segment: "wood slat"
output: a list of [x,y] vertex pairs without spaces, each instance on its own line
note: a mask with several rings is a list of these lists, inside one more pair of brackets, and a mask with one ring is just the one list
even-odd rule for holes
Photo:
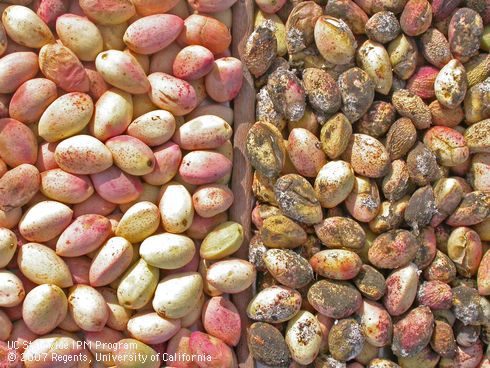
[[[251,235],[251,213],[254,201],[251,190],[252,182],[252,169],[246,158],[245,147],[246,135],[251,126],[255,121],[255,92],[252,75],[244,67],[244,82],[240,93],[234,101],[234,135],[233,140],[234,150],[233,171],[231,185],[235,198],[234,203],[230,209],[230,219],[243,225],[245,239],[241,248],[235,255],[240,258],[248,260],[248,246]],[[233,26],[232,33],[233,37],[232,52],[233,56],[241,59],[241,52],[247,39],[253,28],[254,6],[253,0],[238,0],[233,7]],[[232,298],[242,318],[242,334],[241,339],[236,349],[238,361],[240,368],[254,368],[254,362],[249,353],[246,340],[246,329],[251,324],[246,314],[246,307],[252,296],[252,292],[250,288],[242,293],[233,295]]]

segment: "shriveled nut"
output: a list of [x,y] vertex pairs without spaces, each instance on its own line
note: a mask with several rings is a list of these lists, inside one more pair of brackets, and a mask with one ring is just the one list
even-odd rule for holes
[[359,176],[355,178],[354,186],[351,192],[346,199],[345,202],[346,207],[350,214],[357,220],[363,222],[368,222],[375,218],[375,217],[379,211],[380,205],[380,198],[378,188],[376,183],[374,180]]
[[334,358],[340,361],[347,361],[357,356],[361,351],[364,344],[365,338],[360,325],[353,319],[342,319],[331,328],[328,340],[329,350]]
[[344,114],[340,113],[330,118],[322,127],[320,137],[322,148],[330,159],[336,159],[347,149],[352,133],[352,126],[350,122]]
[[365,28],[367,36],[374,41],[384,44],[389,42],[396,38],[400,32],[401,28],[397,18],[391,11],[383,11],[373,14],[366,23]]
[[334,216],[325,219],[322,223],[315,225],[315,230],[316,234],[323,244],[330,248],[347,248],[353,250],[361,249],[364,245],[365,239],[365,233],[361,226],[355,221],[346,217]]
[[390,61],[388,53],[383,45],[367,39],[357,50],[357,61],[359,65],[369,76],[375,82],[375,91],[382,94],[387,95],[391,89],[392,85],[392,79],[393,79]]
[[268,123],[258,122],[252,126],[247,135],[247,155],[253,167],[267,177],[277,177],[282,170],[284,165],[286,152],[283,140],[280,132],[276,127]]
[[366,72],[359,68],[355,67],[342,73],[339,77],[337,82],[341,92],[343,105],[342,110],[348,119],[352,122],[356,121],[366,113],[374,100],[375,84]]
[[475,10],[468,8],[461,8],[454,13],[449,24],[448,37],[451,50],[453,56],[462,62],[466,62],[469,58],[473,56],[478,52],[480,40],[483,32],[483,21],[480,15]]
[[490,54],[481,54],[473,57],[468,62],[464,64],[467,76],[468,86],[471,87],[477,84],[482,82],[490,76]]
[[274,186],[275,196],[277,199],[279,207],[285,215],[299,222],[304,223],[309,225],[319,223],[322,219],[323,215],[320,203],[316,197],[314,189],[306,179],[296,174],[289,174],[281,177],[277,180]]
[[247,314],[251,319],[262,322],[278,323],[290,320],[293,316],[297,314],[301,307],[302,298],[298,291],[282,286],[272,286],[264,289],[254,296],[248,305],[247,310]]
[[428,107],[422,100],[419,96],[415,95],[407,90],[400,90],[393,93],[392,102],[396,109],[398,113],[404,117],[409,118],[413,123],[417,129],[424,129],[428,128],[431,124],[431,115],[430,111]]
[[291,249],[299,246],[305,242],[307,237],[303,228],[292,220],[282,215],[272,216],[265,220],[260,233],[264,243],[267,247],[274,248],[287,248]]
[[270,249],[264,254],[263,259],[266,268],[272,275],[277,280],[283,285],[294,288],[300,288],[307,285],[313,278],[313,270],[307,260],[294,252],[289,250],[275,249]]
[[364,264],[357,275],[353,280],[354,283],[361,293],[366,297],[373,300],[378,300],[384,295],[386,288],[386,284],[384,276],[377,270],[374,267]]
[[[476,153],[480,152],[485,153],[490,153],[489,144],[490,144],[489,140],[490,124],[490,119],[486,119],[472,125],[466,130],[464,134],[464,138],[471,153]],[[490,79],[489,81],[489,88],[490,86]]]
[[393,342],[392,348],[394,353],[398,356],[403,357],[411,357],[419,353],[429,344],[434,326],[434,318],[429,308],[425,306],[420,306],[410,311],[410,312],[394,325]]
[[290,364],[291,359],[289,350],[281,333],[278,329],[267,323],[258,322],[252,324],[247,331],[247,339],[250,352],[257,361],[264,364],[274,366],[286,366]]
[[362,301],[362,297],[358,290],[353,285],[346,281],[320,280],[313,284],[308,291],[308,301],[315,310],[328,317],[339,319],[347,317],[353,314],[361,307]]
[[390,315],[395,316],[401,315],[409,309],[416,297],[419,278],[416,265],[411,263],[406,266],[400,268],[392,272],[386,279],[386,292],[384,296],[383,303]]
[[451,54],[450,47],[449,43],[444,34],[435,28],[431,28],[421,35],[420,42],[421,51],[425,59],[430,63],[438,68],[441,68],[449,62],[451,58]]
[[454,263],[459,274],[465,277],[471,277],[477,273],[482,256],[482,247],[480,239],[477,233],[469,228],[465,227],[459,227],[453,230],[448,240],[448,255]]
[[388,130],[395,120],[396,114],[396,110],[392,104],[384,101],[375,101],[370,107],[366,114],[356,123],[356,128],[359,133],[370,135],[376,138],[383,136]]
[[411,38],[403,34],[401,34],[390,43],[387,49],[392,67],[395,74],[403,80],[409,79],[416,69],[418,53],[417,47],[415,41]]
[[396,160],[401,158],[405,156],[410,150],[415,143],[417,139],[417,132],[415,127],[411,120],[407,118],[401,118],[394,122],[390,128],[387,134],[386,141],[386,148],[390,156],[390,160]]
[[381,268],[388,268],[393,269],[398,268],[407,264],[414,258],[418,248],[418,243],[415,237],[409,232],[405,230],[394,230],[389,232],[382,234],[375,239],[369,250],[369,261],[375,266]]
[[322,16],[316,21],[314,35],[315,39],[315,43],[322,56],[330,63],[335,64],[348,64],[353,59],[355,51],[357,45],[353,34],[350,28],[342,19],[338,19],[330,16]]
[[430,343],[431,348],[443,358],[451,358],[455,355],[456,347],[457,347],[453,331],[452,326],[444,320],[436,318],[434,322],[434,328]]
[[303,117],[305,110],[305,91],[301,82],[293,72],[283,68],[279,68],[268,78],[267,89],[274,106],[286,119],[296,121]]
[[354,172],[349,164],[343,161],[332,161],[323,166],[323,167],[319,172],[314,185],[315,192],[322,206],[326,208],[332,208],[344,201],[352,190],[355,181]]

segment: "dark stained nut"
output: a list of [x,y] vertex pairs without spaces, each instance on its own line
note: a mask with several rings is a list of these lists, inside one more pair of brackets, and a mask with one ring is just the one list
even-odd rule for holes
[[355,253],[351,251],[342,249],[329,249],[327,250],[323,250],[315,254],[310,260],[310,264],[314,272],[326,278],[337,280],[348,280],[354,278],[358,273],[362,265],[362,262],[359,256]]
[[433,350],[444,358],[450,358],[454,357],[457,345],[455,339],[453,330],[451,325],[444,320],[436,318],[434,324],[434,328],[430,343]]
[[469,226],[477,224],[487,218],[490,213],[490,194],[479,191],[475,191],[465,195],[457,208],[453,213],[446,221],[447,224],[451,226]]
[[361,327],[364,333],[367,343],[372,346],[379,348],[389,345],[391,341],[393,328],[391,318],[389,314],[381,304],[364,300],[362,305],[357,314],[360,319]]
[[266,219],[260,232],[262,238],[265,245],[270,248],[286,248],[290,249],[298,247],[306,241],[307,235],[303,228],[292,220],[282,215],[272,216]]
[[246,141],[247,154],[252,166],[262,174],[269,178],[277,177],[283,168],[286,154],[286,150],[280,131],[274,126],[268,123],[257,122],[251,127],[247,135],[247,143]]
[[408,195],[400,200],[392,202],[388,201],[381,202],[380,210],[374,219],[369,222],[369,227],[374,233],[379,234],[391,230],[398,228],[402,225],[404,218],[404,212],[408,204],[409,199]]
[[350,162],[355,173],[361,175],[371,178],[376,178],[384,176],[386,174],[390,160],[387,150],[383,144],[378,140],[368,135],[356,133],[352,135],[348,145],[342,156],[344,160]]
[[373,267],[369,265],[363,264],[357,276],[352,280],[361,293],[365,297],[372,300],[379,300],[384,294],[386,290],[386,282],[384,276],[377,270]]
[[326,121],[321,130],[320,137],[322,148],[323,150],[330,159],[335,159],[341,156],[348,146],[352,133],[352,126],[350,122],[344,114],[338,113]]
[[368,37],[373,40],[380,43],[387,43],[393,40],[400,34],[401,28],[397,18],[391,11],[382,11],[377,13],[370,17],[365,26],[365,30]]
[[435,256],[437,251],[437,247],[435,233],[434,229],[431,227],[425,227],[421,229],[419,234],[417,238],[419,245],[416,255],[413,261],[417,266],[421,270],[425,269],[433,260]]
[[279,130],[283,130],[286,125],[286,121],[282,114],[275,109],[274,104],[271,99],[267,88],[263,87],[257,94],[256,99],[256,120],[259,122],[271,123],[270,124],[276,126]]
[[312,307],[320,313],[328,317],[339,319],[347,317],[353,314],[361,307],[362,301],[362,297],[358,290],[353,285],[346,281],[320,280],[313,284],[308,291],[307,298]]
[[304,178],[297,174],[288,174],[279,178],[274,185],[275,196],[278,202],[279,207],[285,215],[299,222],[311,225],[321,222],[323,215],[321,206],[310,183]]
[[412,195],[409,201],[404,215],[406,223],[411,226],[414,231],[417,232],[423,227],[429,224],[436,211],[434,194],[431,186],[427,184],[427,186],[417,189]]
[[420,66],[411,76],[406,85],[406,89],[412,93],[424,99],[431,99],[435,97],[434,83],[440,70],[432,66]]
[[456,166],[465,162],[469,157],[469,149],[463,136],[463,135],[456,130],[448,127],[434,126],[428,130],[424,136],[424,143],[436,156],[440,164],[446,166]]
[[329,355],[325,353],[320,353],[313,363],[314,368],[346,368],[347,366],[345,362],[342,362],[337,360],[330,355]]
[[366,368],[400,368],[400,366],[394,362],[390,360],[381,358],[377,358],[370,361]]
[[458,276],[450,283],[452,287],[465,286],[472,288],[477,288],[477,284],[475,279],[461,277],[460,275],[456,275]]
[[355,37],[346,22],[340,19],[326,15],[318,18],[314,30],[315,43],[319,52],[324,58],[328,62],[335,65],[340,65],[349,64],[353,59],[357,45]]
[[303,117],[305,110],[305,92],[301,82],[295,74],[291,71],[283,68],[280,68],[273,73],[272,73],[268,80],[267,89],[276,109],[287,119],[296,121]]
[[406,35],[411,36],[417,36],[423,33],[430,27],[432,20],[432,9],[430,3],[426,0],[409,0],[406,4],[402,13],[400,17],[400,22],[401,28]]
[[402,89],[406,89],[406,81],[401,79],[399,76],[395,75],[393,77],[392,91],[391,91],[392,93]]
[[[490,118],[490,77],[484,81],[475,85],[469,89],[464,100],[465,117],[467,124],[473,124],[486,119]],[[486,124],[488,125],[488,121]],[[488,133],[488,127],[487,130]]]
[[391,316],[398,316],[403,314],[409,309],[416,297],[419,277],[418,274],[418,268],[412,263],[394,271],[386,278],[386,292],[384,296],[383,303],[385,307]]
[[274,215],[280,215],[281,211],[277,207],[270,205],[266,203],[257,203],[252,212],[252,221],[256,228],[259,229],[263,226],[263,221],[267,218]]
[[379,211],[380,205],[380,198],[378,188],[374,179],[370,179],[363,177],[356,177],[355,180],[354,186],[351,193],[347,197],[345,201],[345,205],[349,213],[357,220],[363,222],[368,222],[375,218],[375,217]]
[[440,356],[436,353],[427,345],[423,350],[413,356],[409,357],[399,357],[398,362],[402,367],[407,368],[435,368],[440,360]]
[[289,250],[275,249],[269,249],[264,257],[264,262],[269,272],[283,285],[293,288],[300,288],[306,285],[313,280],[313,270],[307,260],[293,251]]
[[325,10],[325,14],[333,17],[342,19],[347,24],[354,34],[364,34],[366,22],[368,21],[368,17],[364,11],[352,0],[338,0],[334,1],[328,1]]
[[375,239],[368,253],[369,259],[372,265],[379,268],[394,269],[404,266],[410,263],[415,256],[419,245],[417,239],[407,230],[398,229],[387,232],[380,235]]
[[458,227],[453,230],[448,240],[448,244],[447,246],[449,258],[453,261],[459,274],[464,277],[472,277],[477,273],[482,257],[482,248],[481,241],[477,233],[472,229],[465,227]]
[[350,318],[348,319],[342,319],[332,326],[329,334],[328,341],[329,350],[334,358],[340,361],[347,361],[356,357],[361,351],[365,342],[365,338],[360,325],[356,320]]
[[[464,133],[464,137],[471,153],[490,153],[490,119],[486,119],[470,126]],[[489,92],[490,90],[490,77],[489,79]]]
[[407,80],[414,72],[417,66],[418,51],[415,41],[411,38],[402,33],[392,41],[389,44],[387,50],[390,58],[390,62],[393,68],[393,72],[400,78],[403,80]]
[[269,178],[265,176],[258,171],[255,170],[252,185],[252,190],[255,196],[260,202],[264,202],[276,206],[277,204],[277,200],[274,193],[274,188],[275,178]]
[[455,336],[456,336],[456,340],[459,346],[465,347],[469,347],[475,344],[478,340],[480,336],[481,330],[481,326],[471,325],[465,325],[459,321],[456,321],[454,328]]
[[393,124],[390,128],[387,134],[386,141],[386,148],[390,156],[390,160],[396,160],[401,158],[405,156],[410,150],[415,143],[417,139],[417,131],[414,125],[410,119],[406,118],[401,118],[396,121]]
[[453,359],[442,359],[440,365],[441,368],[452,367],[466,367],[470,368],[483,367],[483,365],[479,366],[479,364],[483,357],[483,348],[482,343],[479,341],[472,346],[468,347],[457,346],[455,355]]
[[490,76],[490,56],[488,53],[476,55],[472,58],[466,63],[464,65],[466,72],[467,76],[468,86],[471,87],[477,84],[482,82]]
[[264,74],[272,64],[277,54],[277,40],[274,33],[275,31],[275,24],[270,20],[266,20],[257,27],[252,33],[247,40],[242,57],[248,69],[254,76],[258,77]]
[[431,221],[431,226],[437,226],[449,216],[458,206],[462,199],[464,194],[463,189],[459,181],[453,178],[441,178],[435,183],[434,192],[436,212]]
[[435,20],[442,20],[448,17],[452,14],[455,9],[460,5],[461,1],[462,0],[433,0],[432,3],[432,9]]
[[367,73],[360,68],[354,67],[342,73],[337,82],[340,88],[343,103],[342,110],[348,119],[352,122],[356,121],[366,113],[371,105],[374,99],[375,85]]
[[325,219],[319,224],[315,225],[315,231],[318,237],[327,248],[342,248],[354,250],[362,249],[365,241],[365,233],[362,227],[355,221],[346,217],[330,217]]
[[436,281],[427,281],[421,284],[418,291],[417,298],[420,305],[425,305],[432,309],[447,309],[451,308],[452,304],[452,292],[451,287],[447,284],[443,282],[435,280]]
[[434,324],[434,316],[428,307],[424,306],[420,306],[412,310],[394,325],[393,340],[392,349],[395,354],[400,357],[412,357],[422,351],[429,343],[432,335]]
[[428,107],[419,96],[415,95],[407,90],[400,90],[393,93],[392,98],[392,102],[396,109],[398,113],[402,116],[410,119],[416,127],[418,129],[427,129],[431,124],[431,115],[430,111]]
[[440,320],[442,320],[446,322],[451,326],[453,326],[456,321],[456,317],[455,317],[453,312],[449,309],[444,309],[442,310],[433,310],[434,318]]
[[249,349],[252,355],[258,362],[271,366],[288,366],[291,361],[291,358],[289,350],[281,333],[278,329],[269,324],[260,322],[256,322],[250,326],[247,332],[247,340]]
[[305,1],[297,4],[291,11],[287,19],[286,25],[287,39],[287,47],[290,55],[300,52],[309,46],[314,40],[314,31],[315,25],[318,19],[323,13],[322,7],[312,1]]
[[382,182],[382,190],[385,197],[390,201],[396,201],[401,199],[407,192],[409,185],[409,174],[408,167],[405,161],[401,160],[395,160],[390,163],[388,171]]
[[461,8],[454,13],[449,24],[448,37],[451,51],[454,57],[462,62],[466,62],[473,56],[478,53],[480,43],[480,39],[483,33],[483,21],[480,15],[475,10],[468,8]]
[[435,28],[429,28],[425,33],[421,35],[420,42],[420,48],[421,52],[426,60],[431,64],[440,69],[450,61],[452,57],[449,43],[444,34]]
[[[276,56],[278,57],[275,57],[272,63],[265,73],[259,77],[255,78],[254,84],[257,89],[261,88],[267,84],[267,81],[270,75],[275,71],[280,68],[283,68],[288,69],[290,66],[288,62],[282,57]],[[263,19],[262,18],[261,23],[265,20]],[[277,26],[276,28],[276,33],[277,31]]]
[[395,120],[396,114],[396,110],[392,104],[384,101],[375,101],[370,107],[366,114],[365,113],[356,124],[356,130],[360,133],[369,135],[378,138],[386,134],[386,133]]
[[434,228],[436,239],[436,241],[437,249],[443,252],[443,253],[447,253],[447,243],[450,233],[451,229],[446,225],[442,224]]
[[429,281],[438,280],[447,283],[451,282],[456,276],[456,268],[454,264],[448,256],[442,252],[438,250],[434,259],[430,265],[423,271],[424,278]]
[[423,186],[429,184],[442,176],[442,172],[437,163],[437,159],[434,153],[423,144],[420,141],[409,153],[407,157],[407,165],[410,178],[416,185]]
[[327,114],[335,113],[340,109],[341,103],[341,96],[339,88],[337,85],[335,80],[324,70],[315,68],[306,68],[303,72],[303,85],[310,104],[313,108]]
[[298,291],[282,286],[277,285],[268,287],[262,290],[252,298],[248,305],[246,310],[248,317],[255,321],[274,323],[284,322],[289,320],[300,310],[302,298]]
[[466,286],[460,286],[453,288],[453,306],[452,310],[456,318],[465,324],[477,324],[480,318],[481,309],[480,302],[480,296],[477,290],[473,288]]
[[338,205],[344,201],[352,190],[355,182],[354,171],[349,163],[340,160],[338,161],[332,161],[323,166],[315,180],[314,187],[317,196],[323,208],[332,208]]
[[248,258],[249,262],[253,264],[258,271],[267,271],[266,265],[264,260],[264,256],[267,251],[267,247],[263,243],[261,237],[257,232],[251,239],[249,245],[249,249]]

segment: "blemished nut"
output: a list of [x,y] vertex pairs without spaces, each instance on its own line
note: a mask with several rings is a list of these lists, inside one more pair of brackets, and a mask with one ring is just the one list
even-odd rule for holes
[[482,82],[490,76],[490,54],[481,54],[473,57],[466,63],[464,65],[467,75],[468,87],[471,87],[478,83]]
[[466,122],[470,125],[481,121],[490,118],[490,113],[489,104],[490,99],[489,95],[490,87],[490,77],[481,82],[476,84],[468,90],[464,101],[465,117]]
[[423,275],[426,280],[431,281],[438,280],[447,283],[451,282],[456,276],[456,268],[454,264],[448,256],[444,253],[438,250],[432,262],[428,267],[424,269]]
[[431,124],[431,115],[430,111],[428,107],[419,96],[415,95],[407,90],[399,90],[394,93],[392,97],[392,101],[398,113],[404,117],[409,118],[413,123],[417,129],[424,129],[428,128]]
[[386,278],[386,292],[384,296],[383,303],[390,315],[395,316],[401,315],[409,309],[415,299],[419,280],[418,270],[415,264],[411,263],[394,271]]
[[404,196],[401,200],[392,202],[386,201],[382,202],[379,212],[374,219],[369,222],[369,227],[374,233],[379,234],[391,230],[393,230],[400,227],[403,222],[404,218],[404,212],[408,204],[409,198],[408,196]]
[[393,201],[400,200],[406,193],[408,189],[409,183],[409,172],[408,167],[406,162],[402,160],[395,160],[390,163],[388,171],[386,175],[383,179],[382,186],[382,190],[384,195],[388,200]]
[[474,191],[464,195],[463,199],[457,208],[449,217],[446,221],[447,224],[453,226],[469,226],[477,224],[483,221],[488,215],[490,211],[490,195],[487,193],[478,191]]
[[411,38],[401,33],[399,36],[389,43],[387,50],[389,55],[391,64],[394,72],[397,76],[403,80],[407,80],[415,71],[417,64],[418,51],[415,41]]
[[360,257],[355,253],[349,250],[337,249],[327,249],[329,250],[324,250],[317,253],[310,259],[310,263],[314,271],[321,276],[331,279],[338,280],[348,280],[354,278],[358,273],[362,264]]
[[357,250],[363,247],[365,239],[365,233],[361,226],[354,220],[348,218],[337,216],[326,218],[321,224],[315,225],[315,231],[318,237],[322,242],[325,245],[329,248],[345,248],[353,250]]
[[432,21],[432,10],[431,6],[429,2],[425,0],[409,0],[406,4],[402,13],[400,17],[400,22],[401,28],[406,35],[411,36],[417,36],[425,32],[429,28]]
[[451,358],[455,355],[456,347],[456,343],[452,327],[446,320],[440,319],[436,317],[434,324],[434,329],[432,337],[430,343],[431,348],[440,355],[445,358]]
[[434,318],[432,313],[428,307],[424,306],[420,306],[411,311],[399,321],[394,326],[392,350],[398,357],[411,357],[421,352],[430,342],[434,324]]
[[379,211],[380,205],[381,202],[377,185],[374,180],[359,176],[355,178],[354,186],[351,192],[346,199],[345,204],[348,211],[356,220],[363,222],[369,222],[376,216]]
[[[277,323],[288,321],[300,310],[302,297],[298,291],[282,286],[271,286],[259,292],[250,302],[247,308],[247,314],[251,319],[262,322]],[[280,299],[279,303],[275,302]]]
[[405,156],[410,150],[415,143],[417,139],[417,132],[415,127],[411,120],[407,118],[401,118],[394,122],[391,126],[387,134],[386,139],[386,148],[390,156],[390,160],[396,160],[401,158]]
[[383,44],[387,43],[391,41],[397,37],[401,30],[400,24],[398,20],[394,14],[390,11],[381,11],[371,16],[365,25],[365,29],[367,36],[371,39],[375,41]]
[[452,231],[448,241],[448,255],[454,263],[459,274],[465,277],[470,277],[476,274],[481,261],[483,252],[482,249],[481,241],[477,233],[469,228],[465,227],[458,227]]
[[444,34],[435,28],[429,28],[426,32],[422,34],[420,40],[421,40],[420,45],[421,51],[423,55],[426,60],[437,68],[441,68],[448,63],[451,59],[451,54],[450,47],[449,43]]
[[329,350],[334,358],[340,361],[347,361],[357,356],[361,351],[364,345],[365,338],[360,325],[353,319],[343,319],[331,327],[328,340]]
[[306,233],[303,228],[292,220],[282,215],[272,216],[265,220],[260,233],[265,245],[271,248],[288,248],[290,249],[298,247],[306,241],[307,237]]
[[369,261],[376,267],[394,269],[404,266],[411,262],[415,256],[419,245],[416,238],[407,230],[393,230],[380,235],[376,238],[369,249]]
[[[327,279],[318,281],[311,286],[308,291],[308,300],[315,310],[328,317],[339,319],[347,317],[353,314],[361,307],[362,301],[362,297],[358,290],[353,285],[346,281],[341,281],[325,280]],[[334,296],[336,297],[328,297],[328,295]]]
[[340,18],[345,21],[354,34],[365,34],[365,25],[368,20],[368,16],[366,14],[354,1],[348,0],[342,0],[344,1],[328,2],[325,8],[325,14],[333,17]]
[[440,169],[437,163],[437,159],[434,153],[423,144],[420,141],[409,153],[407,157],[407,165],[410,179],[420,186],[426,185],[440,178],[442,174]]
[[454,13],[449,24],[448,37],[451,50],[453,56],[462,62],[468,61],[470,57],[474,56],[478,52],[480,40],[483,33],[483,21],[480,15],[475,10],[468,8],[461,8]]
[[447,127],[434,126],[427,131],[424,137],[424,143],[430,150],[434,152],[441,165],[448,166],[456,166],[466,161],[469,156],[469,149],[467,146],[463,135],[454,129]]
[[251,73],[256,77],[263,75],[271,65],[277,53],[277,40],[274,34],[275,27],[272,21],[265,21],[257,27],[257,28],[249,37],[245,46],[243,57],[245,64]]
[[337,82],[341,92],[343,104],[342,109],[343,112],[350,121],[353,122],[357,120],[367,112],[374,99],[375,85],[367,73],[359,68],[355,67],[347,70],[340,75]]
[[353,280],[354,283],[361,293],[364,296],[372,300],[379,300],[384,294],[386,290],[386,281],[382,273],[381,273],[375,268],[369,265],[363,264],[358,274]]
[[352,126],[351,124],[344,114],[340,113],[335,115],[331,118],[323,125],[320,133],[320,137],[322,148],[329,158],[334,159],[339,157],[347,148],[352,132]]
[[406,224],[409,224],[416,233],[423,227],[429,224],[436,211],[435,200],[433,189],[429,184],[416,190],[412,195],[409,201],[404,214]]
[[467,79],[464,66],[458,60],[454,59],[449,62],[440,70],[434,83],[434,88],[436,97],[439,102],[446,107],[451,109],[456,107],[462,103],[466,94],[467,88]]
[[259,362],[265,364],[274,366],[289,365],[291,360],[290,353],[283,336],[277,328],[269,324],[261,322],[257,322],[252,324],[247,332],[247,336],[248,346],[253,357]]
[[300,2],[296,4],[287,17],[286,27],[287,35],[287,46],[289,54],[293,55],[303,50],[314,42],[314,33],[315,25],[319,17],[323,15],[323,10],[321,6],[313,2]]
[[451,128],[455,127],[461,123],[464,118],[464,112],[461,106],[458,106],[453,109],[449,109],[436,100],[433,100],[429,105],[430,113],[431,111],[433,125],[446,126]]
[[[287,144],[287,149],[289,158],[299,174],[308,177],[316,177],[320,170],[327,162],[325,153],[322,149],[323,145],[315,135],[307,129],[301,128],[293,128],[290,132]],[[348,123],[350,128],[350,123]]]
[[377,178],[382,176],[387,172],[389,163],[389,155],[384,145],[376,139],[370,136],[362,134],[353,134],[345,151],[342,156],[344,160],[350,163],[355,173],[361,175],[372,178]]
[[322,56],[330,63],[343,65],[344,64],[348,64],[353,58],[357,44],[353,34],[350,28],[342,19],[338,19],[330,16],[320,16],[316,22],[314,33],[315,43]]
[[421,305],[425,305],[433,309],[449,309],[452,304],[452,293],[451,289],[449,285],[443,282],[435,280],[436,281],[427,281],[421,284],[418,291],[417,296],[417,300]]
[[390,61],[388,53],[382,44],[367,39],[357,50],[357,61],[360,66],[369,76],[375,82],[375,91],[382,94],[387,95],[392,87],[393,78]]
[[340,109],[341,101],[340,91],[335,81],[326,71],[315,68],[306,68],[303,72],[303,85],[310,104],[315,109],[328,114],[334,113]]
[[464,136],[471,153],[475,153],[479,152],[486,153],[490,152],[490,149],[488,149],[489,134],[490,128],[490,119],[486,119],[472,125],[465,131]]
[[305,110],[305,92],[302,83],[299,79],[293,72],[283,68],[279,68],[269,77],[267,87],[270,97],[275,107],[286,119],[296,121],[303,117]]
[[333,208],[344,201],[352,190],[354,185],[355,179],[354,172],[350,164],[344,161],[332,161],[323,166],[315,180],[314,187],[317,196],[323,208]]
[[389,129],[395,120],[396,114],[396,110],[392,104],[384,101],[375,101],[370,107],[366,114],[362,116],[360,120],[356,123],[355,127],[359,133],[370,135],[376,138],[382,137]]

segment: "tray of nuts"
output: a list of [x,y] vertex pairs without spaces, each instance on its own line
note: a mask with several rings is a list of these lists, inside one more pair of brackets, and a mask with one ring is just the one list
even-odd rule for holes
[[253,77],[256,91],[256,117],[245,139],[245,153],[254,173],[249,193],[256,200],[251,215],[253,235],[249,247],[249,260],[257,268],[257,279],[253,297],[245,310],[251,322],[246,334],[249,350],[257,366],[278,367],[420,368],[445,367],[489,367],[490,311],[490,135],[490,3],[486,1],[369,0],[283,1],[255,0],[254,30],[247,39],[241,57]]
[[[250,2],[231,0],[0,0],[0,367],[145,367],[251,367],[244,336],[247,325],[245,309],[252,294],[246,294],[256,277],[253,265],[238,257],[246,257],[245,240],[249,237],[251,204],[243,211],[244,189],[250,187],[244,154],[233,147],[247,134],[246,122],[253,123],[254,93],[251,77],[244,76],[242,62],[237,58],[240,41],[252,31],[253,9]],[[231,183],[233,156],[241,168],[234,171]],[[244,83],[243,91],[233,103]]]

